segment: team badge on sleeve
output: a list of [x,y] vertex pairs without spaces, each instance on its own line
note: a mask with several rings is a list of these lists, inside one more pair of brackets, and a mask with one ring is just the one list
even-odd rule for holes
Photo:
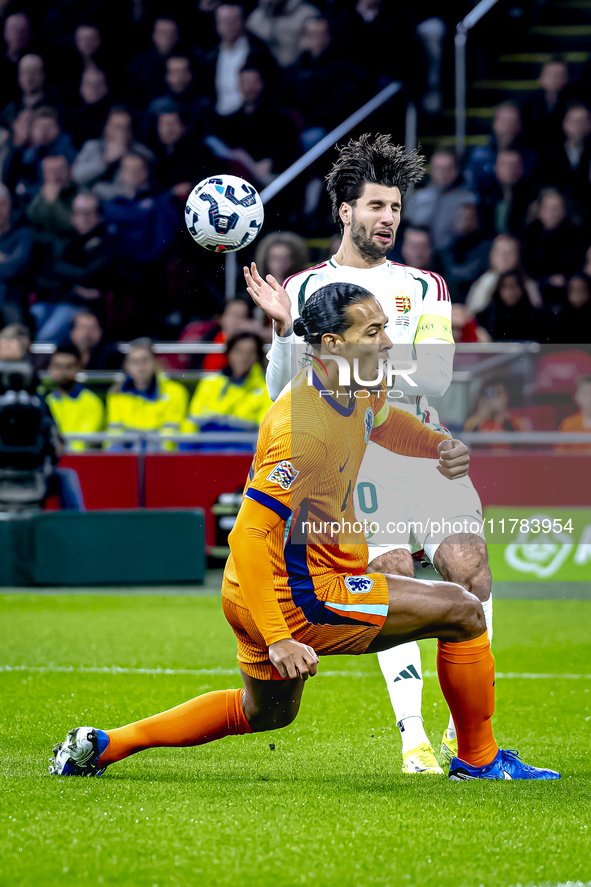
[[344,583],[348,591],[353,594],[357,594],[368,593],[372,588],[374,584],[374,580],[367,576],[348,576],[344,579]]
[[288,460],[280,461],[266,478],[269,482],[278,484],[283,490],[289,490],[292,484],[300,473]]

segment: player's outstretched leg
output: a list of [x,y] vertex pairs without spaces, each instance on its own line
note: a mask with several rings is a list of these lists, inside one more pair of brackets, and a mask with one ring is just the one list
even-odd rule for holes
[[[489,640],[492,645],[493,632],[492,619],[493,608],[492,601],[492,579],[488,559],[486,543],[478,536],[471,534],[456,534],[446,538],[441,544],[434,546],[426,545],[430,557],[434,565],[444,580],[460,584],[477,597],[482,603]],[[442,738],[441,753],[448,763],[458,754],[457,735],[452,715]]]
[[561,778],[555,771],[535,768],[524,764],[515,752],[501,751],[495,741],[492,729],[492,717],[494,710],[494,661],[490,649],[482,606],[476,597],[460,586],[448,582],[434,583],[387,576],[390,595],[388,615],[380,632],[365,652],[376,652],[394,644],[431,637],[438,638],[438,672],[442,690],[453,716],[458,738],[458,756],[453,758],[450,765],[449,778],[453,780],[476,779],[550,779]]
[[[422,691],[423,685],[420,650],[416,641],[378,652],[378,659],[387,687],[402,741],[402,772],[406,774],[443,775],[424,727],[422,715]],[[392,550],[373,558],[367,572],[376,572],[414,578],[414,563],[410,551],[402,548]],[[380,549],[374,548],[369,550],[373,554]]]
[[304,679],[277,681],[256,680],[242,673],[245,689],[216,691],[202,695],[162,713],[117,729],[105,731],[89,727],[79,727],[69,731],[65,741],[54,748],[49,771],[54,776],[100,776],[107,766],[145,749],[157,747],[189,747],[204,744],[227,736],[278,729],[291,723],[297,715],[304,684]]

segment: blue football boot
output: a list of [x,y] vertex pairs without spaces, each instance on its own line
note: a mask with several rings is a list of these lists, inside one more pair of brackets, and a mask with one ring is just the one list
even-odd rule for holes
[[97,761],[106,749],[109,743],[109,739],[106,732],[89,727],[80,727],[70,730],[64,742],[58,744],[54,748],[49,770],[51,775],[60,776],[99,776],[105,771],[106,766],[98,766]]
[[475,767],[454,756],[451,760],[448,779],[454,781],[458,781],[478,779],[503,780],[542,779],[547,780],[561,778],[559,773],[553,770],[534,767],[525,763],[520,759],[519,754],[516,750],[499,750],[492,763],[482,767]]

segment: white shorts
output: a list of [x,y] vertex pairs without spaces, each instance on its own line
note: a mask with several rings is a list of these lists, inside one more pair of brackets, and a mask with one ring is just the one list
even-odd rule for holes
[[438,460],[403,456],[393,453],[374,443],[369,443],[359,472],[355,493],[355,510],[357,519],[365,524],[370,560],[393,549],[404,549],[411,552],[423,549],[432,562],[437,548],[445,538],[458,533],[468,533],[484,538],[482,507],[479,497],[469,477],[449,480],[437,470]]

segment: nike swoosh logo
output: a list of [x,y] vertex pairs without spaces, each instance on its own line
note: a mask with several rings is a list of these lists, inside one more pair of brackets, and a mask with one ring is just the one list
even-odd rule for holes
[[344,470],[348,462],[350,457],[349,456],[343,465],[343,466],[339,468],[339,472],[342,473]]

